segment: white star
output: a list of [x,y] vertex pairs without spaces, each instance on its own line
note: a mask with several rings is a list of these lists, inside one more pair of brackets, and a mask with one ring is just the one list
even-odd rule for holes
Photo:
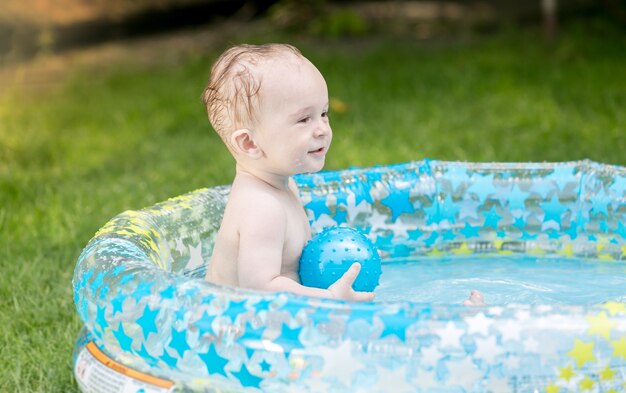
[[491,364],[497,356],[503,353],[503,350],[501,346],[497,344],[495,336],[490,336],[486,338],[476,338],[476,351],[473,357],[482,359]]
[[373,391],[382,393],[393,392],[410,392],[413,390],[411,385],[406,382],[406,367],[402,367],[395,370],[390,370],[378,366],[377,371],[378,379]]
[[449,362],[448,367],[450,377],[449,384],[452,385],[460,385],[465,391],[470,392],[475,382],[479,381],[483,375],[474,364],[469,357],[465,357],[463,360],[456,362]]
[[317,354],[323,357],[324,363],[321,372],[322,377],[327,377],[334,376],[345,386],[350,386],[352,381],[353,373],[362,368],[361,363],[356,360],[352,355],[351,340],[346,340],[338,348],[324,347],[320,348]]
[[420,364],[425,365],[432,366],[436,366],[438,362],[442,358],[442,354],[435,345],[429,347],[421,349],[422,358]]
[[347,212],[350,222],[355,222],[360,213],[368,214],[372,210],[371,206],[367,201],[363,200],[359,204],[355,204],[356,198],[354,194],[350,194],[347,199],[348,204],[347,205]]
[[317,233],[321,232],[324,228],[328,227],[332,227],[337,225],[336,221],[335,221],[327,214],[322,214],[316,221],[312,223],[311,227],[313,233]]
[[489,328],[493,322],[493,319],[487,318],[483,312],[481,312],[474,316],[466,318],[468,326],[468,334],[479,333],[486,336],[489,332]]
[[437,381],[436,375],[435,371],[429,371],[419,370],[416,377],[413,381],[414,386],[419,388],[420,392],[424,392],[430,390],[428,389],[439,387],[439,383]]
[[450,347],[460,347],[460,337],[464,334],[464,330],[456,327],[453,321],[449,321],[444,329],[436,332],[436,334],[441,338],[440,345],[441,348]]
[[498,325],[498,328],[502,335],[502,342],[509,340],[513,340],[516,341],[520,339],[520,334],[522,327],[519,322],[509,319],[508,319]]
[[181,254],[183,254],[186,250],[186,248],[184,244],[183,245],[183,240],[184,239],[180,238],[176,240],[176,245],[175,249]]
[[199,242],[196,247],[189,245],[189,250],[190,258],[187,264],[186,269],[191,270],[195,269],[203,265],[204,261],[202,255],[202,242]]
[[378,230],[381,229],[387,229],[389,226],[386,222],[387,219],[389,219],[389,216],[381,213],[374,209],[368,221],[371,225],[371,233],[373,233]]

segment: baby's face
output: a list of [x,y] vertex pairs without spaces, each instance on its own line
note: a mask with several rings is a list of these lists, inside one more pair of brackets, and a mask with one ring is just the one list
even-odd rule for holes
[[325,80],[315,66],[306,59],[293,56],[289,56],[285,59],[269,62],[263,65],[259,110],[255,132],[256,140],[264,153],[262,163],[270,171],[276,174],[290,176],[298,173],[317,172],[323,168],[326,154],[330,146],[332,134],[328,116],[328,93]]

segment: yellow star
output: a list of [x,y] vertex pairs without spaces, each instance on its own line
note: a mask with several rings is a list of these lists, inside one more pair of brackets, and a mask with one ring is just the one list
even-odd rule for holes
[[593,390],[594,381],[592,380],[587,376],[580,382],[580,386],[581,390]]
[[601,380],[606,381],[612,380],[615,373],[616,372],[609,367],[608,364],[604,370],[600,372],[600,376]]
[[561,378],[565,380],[567,383],[574,375],[574,373],[571,367],[572,366],[570,366],[560,369],[559,379],[560,378]]
[[452,251],[453,254],[459,255],[468,254],[472,254],[473,252],[468,246],[466,242],[463,242],[460,247]]
[[614,389],[612,388],[607,391],[605,392],[608,393],[616,393],[618,392]]
[[550,383],[546,388],[546,393],[557,393],[559,392],[559,388],[555,385],[552,383]]
[[611,345],[613,348],[613,356],[620,356],[626,359],[626,336],[621,336],[619,340],[611,341]]
[[436,247],[432,247],[434,248],[429,252],[428,251],[427,255],[432,256],[443,256],[444,254],[444,252]]
[[593,354],[594,342],[587,343],[579,339],[575,339],[574,347],[567,355],[576,360],[577,365],[579,368],[587,362],[591,362],[595,361],[595,357]]
[[605,312],[599,312],[596,317],[591,315],[586,318],[590,325],[588,335],[593,335],[595,334],[603,337],[608,340],[610,340],[610,333],[611,329],[615,326],[615,322],[608,319]]
[[573,248],[571,244],[569,244],[561,250],[562,253],[567,256],[572,256],[574,255]]
[[604,308],[608,311],[610,315],[615,315],[621,313],[626,313],[626,305],[625,303],[621,303],[609,301],[603,305],[603,309]]

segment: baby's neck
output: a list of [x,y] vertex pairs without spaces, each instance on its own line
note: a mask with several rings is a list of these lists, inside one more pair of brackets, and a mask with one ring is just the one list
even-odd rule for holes
[[236,177],[250,177],[256,180],[267,184],[270,186],[279,190],[285,190],[285,191],[289,189],[289,176],[281,175],[263,171],[255,168],[248,168],[238,164],[236,167]]

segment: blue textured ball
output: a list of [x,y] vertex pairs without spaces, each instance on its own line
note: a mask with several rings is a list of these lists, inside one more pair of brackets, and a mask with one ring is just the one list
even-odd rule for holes
[[332,227],[326,229],[312,238],[306,245],[301,256],[299,273],[302,285],[326,289],[340,278],[355,261],[361,264],[361,270],[353,284],[353,290],[358,291],[372,292],[379,283],[379,278],[381,274],[381,260],[376,248],[366,235],[355,229],[347,227]]

